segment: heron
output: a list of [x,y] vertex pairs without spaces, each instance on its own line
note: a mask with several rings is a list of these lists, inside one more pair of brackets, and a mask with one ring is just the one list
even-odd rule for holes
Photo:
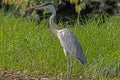
[[52,31],[59,40],[61,44],[66,57],[67,65],[68,65],[67,70],[67,80],[71,80],[71,71],[72,65],[71,56],[73,56],[79,60],[83,65],[86,64],[87,60],[83,52],[83,50],[80,44],[80,43],[75,36],[70,30],[66,28],[62,29],[58,30],[60,29],[57,29],[57,25],[55,24],[54,19],[56,15],[56,10],[53,4],[49,2],[46,2],[42,3],[42,4],[30,7],[29,9],[33,9],[37,10],[42,9],[50,9],[50,10],[52,14],[50,17],[49,22],[50,27]]

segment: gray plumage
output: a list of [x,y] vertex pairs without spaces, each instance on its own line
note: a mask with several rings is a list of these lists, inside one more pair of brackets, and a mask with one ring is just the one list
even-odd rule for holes
[[82,64],[85,64],[86,63],[86,59],[84,54],[83,53],[82,47],[81,46],[79,42],[76,38],[71,32],[71,31],[67,29],[63,29],[59,31],[58,36],[60,37],[58,37],[60,41],[61,45],[62,43],[63,50],[64,48],[67,54],[69,53],[73,56],[77,58],[77,59],[81,61]]

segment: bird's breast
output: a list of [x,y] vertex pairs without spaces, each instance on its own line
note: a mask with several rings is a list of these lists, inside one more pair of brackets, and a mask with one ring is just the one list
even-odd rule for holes
[[60,32],[56,35],[58,35],[58,39],[59,39],[62,46],[66,51],[67,49],[67,47],[66,42],[64,37],[65,33],[61,31],[58,31]]

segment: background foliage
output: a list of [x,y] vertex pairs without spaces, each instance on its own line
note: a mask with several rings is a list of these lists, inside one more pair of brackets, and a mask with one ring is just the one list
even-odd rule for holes
[[[4,7],[6,10],[7,11],[13,11],[14,9],[15,14],[22,16],[26,16],[27,13],[31,14],[32,12],[27,11],[26,8],[27,7],[34,6],[32,5],[37,5],[43,2],[48,1],[52,2],[56,7],[56,9],[58,12],[57,11],[58,15],[60,12],[60,16],[62,14],[63,17],[69,16],[70,17],[72,16],[76,18],[74,15],[77,15],[77,13],[83,17],[85,17],[90,14],[94,14],[93,15],[101,13],[106,13],[110,15],[119,14],[120,12],[120,1],[118,0],[3,0],[4,6]],[[33,14],[37,15],[36,14],[38,15],[42,12],[38,12]]]

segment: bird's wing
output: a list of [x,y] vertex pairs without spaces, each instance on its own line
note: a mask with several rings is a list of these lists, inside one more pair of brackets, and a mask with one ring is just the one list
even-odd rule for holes
[[67,50],[71,55],[75,57],[79,60],[80,60],[82,64],[85,64],[87,60],[86,59],[85,54],[84,56],[82,48],[79,42],[73,34],[67,29],[62,29],[59,36],[61,36],[59,38],[62,45],[65,50],[66,48],[66,52]]

